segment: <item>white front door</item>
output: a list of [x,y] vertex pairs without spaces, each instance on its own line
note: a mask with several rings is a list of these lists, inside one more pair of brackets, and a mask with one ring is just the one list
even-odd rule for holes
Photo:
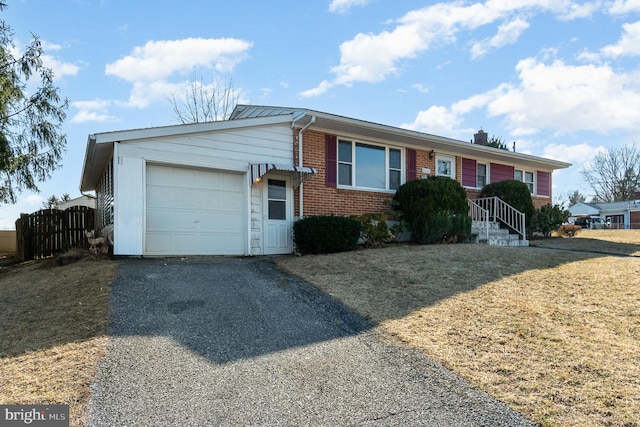
[[292,252],[292,233],[293,205],[292,203],[293,195],[290,176],[282,175],[275,175],[267,174],[263,179],[263,192],[264,254],[287,254]]

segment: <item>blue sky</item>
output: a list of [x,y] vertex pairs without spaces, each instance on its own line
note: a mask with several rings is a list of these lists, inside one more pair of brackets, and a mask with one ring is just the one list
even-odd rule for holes
[[527,0],[453,1],[449,2],[370,0],[259,1],[61,0],[13,0],[1,16],[14,30],[17,49],[29,42],[31,33],[37,34],[45,44],[46,62],[54,71],[61,94],[71,102],[63,128],[68,140],[62,168],[48,181],[40,184],[41,193],[22,192],[16,205],[0,205],[0,229],[12,229],[20,212],[34,212],[51,194],[77,196],[87,136],[97,132],[177,124],[168,98],[184,94],[184,86],[196,72],[205,81],[232,81],[243,103],[308,108],[468,141],[479,128],[503,140],[518,151],[573,163],[572,167],[554,174],[554,200],[575,189],[589,196],[590,192],[579,172],[599,150],[640,141],[640,0]]

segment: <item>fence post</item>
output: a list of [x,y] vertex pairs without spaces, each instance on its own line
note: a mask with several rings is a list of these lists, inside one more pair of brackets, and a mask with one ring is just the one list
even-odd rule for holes
[[28,222],[29,214],[21,214],[19,218],[15,221],[16,233],[16,257],[17,261],[22,262],[31,259],[30,252],[30,245],[29,226]]

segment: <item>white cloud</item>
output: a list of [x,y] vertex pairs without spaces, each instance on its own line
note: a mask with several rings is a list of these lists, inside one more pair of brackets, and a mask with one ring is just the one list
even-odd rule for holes
[[506,45],[515,43],[523,32],[530,27],[529,23],[522,19],[518,18],[500,26],[499,25],[497,34],[493,37],[474,43],[471,49],[471,55],[473,59],[483,56],[492,48],[500,48]]
[[118,120],[113,116],[108,114],[108,109],[113,103],[107,100],[96,99],[92,101],[78,101],[71,103],[71,107],[78,110],[71,119],[71,123],[102,122],[112,122]]
[[610,4],[609,9],[609,13],[614,14],[623,14],[640,11],[640,0],[615,0]]
[[597,11],[601,8],[601,1],[596,0],[596,1],[580,3],[576,2],[572,2],[567,6],[565,11],[559,15],[559,19],[566,21],[583,18],[587,18],[593,15]]
[[[516,2],[509,2],[501,0],[489,0],[485,3],[476,3],[468,5],[460,1],[440,3],[409,12],[395,22],[394,28],[376,34],[368,33],[359,33],[353,39],[343,42],[340,46],[340,64],[331,68],[330,72],[335,75],[333,80],[325,80],[318,86],[302,93],[305,97],[322,95],[331,87],[337,85],[349,86],[356,82],[377,83],[398,71],[402,61],[416,57],[436,43],[441,45],[455,42],[458,34],[497,22],[501,24],[495,37],[487,41],[491,47],[499,47],[512,42],[529,25],[522,19],[515,18],[503,24],[514,15],[551,12],[563,19],[587,15],[587,9],[592,11],[597,2],[591,2],[587,5],[567,0],[523,0]],[[475,55],[483,54],[482,45],[476,45]]]
[[402,126],[431,133],[434,127],[448,134],[460,133],[455,128],[462,120],[462,116],[475,110],[485,108],[489,116],[501,118],[513,136],[532,135],[544,129],[559,134],[581,131],[591,131],[603,134],[621,130],[634,130],[640,127],[640,72],[631,73],[617,72],[607,65],[591,65],[575,66],[556,60],[549,64],[543,63],[534,58],[529,58],[519,62],[516,69],[519,73],[519,82],[515,84],[504,83],[493,89],[453,103],[450,107],[434,106],[418,113],[414,122]]
[[152,82],[166,79],[175,73],[183,73],[191,71],[194,66],[212,67],[221,72],[231,72],[236,65],[247,57],[247,53],[253,44],[243,40],[228,38],[216,39],[189,38],[180,40],[158,41],[149,41],[143,46],[135,47],[130,55],[124,57],[106,66],[105,71],[106,75],[114,75],[130,82]]
[[184,93],[184,84],[176,84],[161,80],[148,82],[144,81],[134,83],[128,102],[128,106],[140,108],[145,108],[154,102],[161,100],[168,100],[173,94],[178,95]]
[[317,87],[304,91],[300,94],[303,97],[312,97],[321,95],[327,92],[331,87],[335,86],[335,84],[325,80],[320,83]]
[[572,163],[572,165],[579,168],[590,163],[598,152],[605,150],[605,146],[594,147],[586,143],[582,143],[573,145],[561,144],[549,144],[544,147],[542,156],[546,158]]
[[80,70],[80,66],[70,63],[66,63],[61,61],[50,55],[43,55],[42,60],[45,67],[50,68],[53,72],[55,80],[65,76],[76,76]]
[[591,65],[575,66],[556,61],[550,64],[541,63],[532,57],[519,62],[516,69],[519,73],[520,83],[516,85],[505,85],[492,101],[487,104],[487,110],[490,116],[502,116],[515,135],[530,134],[539,129],[549,129],[559,133],[587,130],[604,133],[614,130],[630,130],[640,127],[640,87],[637,74],[617,73],[607,65]]
[[412,88],[421,93],[426,94],[430,92],[429,87],[426,85],[419,83],[417,83],[412,85]]
[[180,40],[150,41],[143,46],[134,47],[131,54],[105,66],[105,74],[115,76],[133,84],[128,100],[124,102],[97,100],[76,102],[72,105],[79,110],[70,120],[75,123],[94,121],[98,122],[115,121],[115,117],[109,114],[109,109],[116,105],[138,108],[145,108],[156,101],[164,101],[172,96],[182,94],[191,82],[173,82],[170,78],[182,78],[196,67],[214,70],[219,73],[227,73],[248,57],[248,52],[253,43],[244,40],[228,38],[212,39],[189,38]]
[[640,21],[633,23],[627,23],[622,25],[623,33],[617,43],[605,46],[597,52],[593,52],[586,50],[577,56],[580,60],[591,62],[597,62],[602,60],[602,58],[616,58],[626,56],[640,56]]
[[600,50],[604,56],[614,58],[622,56],[636,56],[640,55],[640,21],[632,24],[623,24],[623,29],[624,31],[621,37],[616,44],[606,46]]
[[30,194],[23,197],[19,201],[29,205],[35,206],[37,205],[41,205],[43,201],[43,197],[37,194]]
[[[63,50],[63,46],[43,40],[40,40],[43,53],[41,57],[44,66],[52,70],[54,75],[54,80],[58,80],[65,76],[73,76],[77,75],[80,69],[80,66],[72,63],[60,61],[52,52],[56,52]],[[24,46],[20,43],[16,41],[16,45],[10,48],[11,53],[15,58],[22,56],[24,53]]]
[[450,110],[445,107],[439,106],[433,106],[426,110],[419,112],[414,122],[400,125],[400,127],[408,129],[415,130],[432,134],[443,135],[451,135],[455,132],[454,128],[460,124],[460,118]]
[[329,6],[329,11],[336,13],[344,13],[353,7],[358,6],[364,6],[369,3],[369,0],[332,0]]

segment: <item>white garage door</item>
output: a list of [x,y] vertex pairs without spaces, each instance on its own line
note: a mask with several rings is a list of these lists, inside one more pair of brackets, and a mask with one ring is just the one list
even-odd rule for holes
[[245,239],[245,221],[244,211],[245,197],[244,186],[245,176],[238,174],[153,165],[147,165],[146,202],[146,255],[244,255]]

